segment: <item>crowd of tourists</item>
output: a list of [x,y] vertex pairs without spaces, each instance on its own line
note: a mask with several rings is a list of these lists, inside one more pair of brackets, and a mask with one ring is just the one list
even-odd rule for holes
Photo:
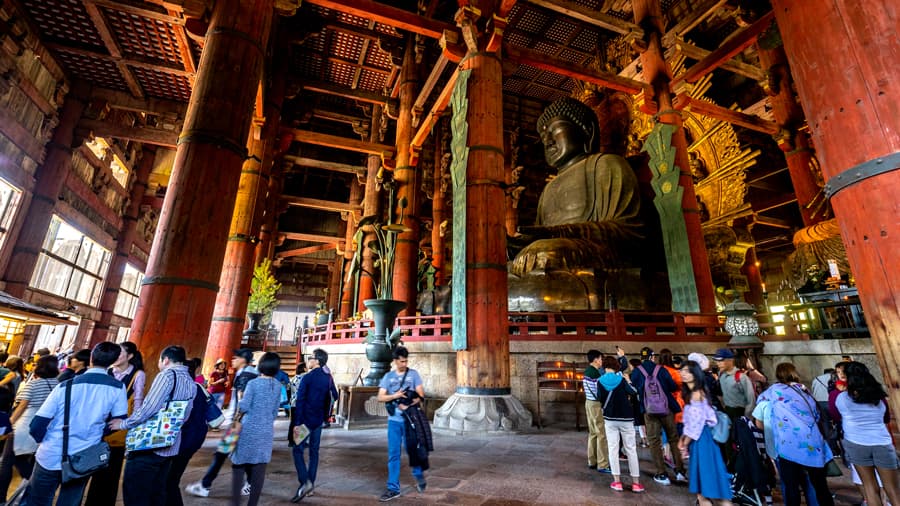
[[628,359],[619,347],[615,355],[605,355],[594,349],[587,353],[588,366],[583,375],[588,430],[587,467],[611,476],[610,489],[621,493],[627,489],[619,461],[627,461],[631,493],[642,493],[637,446],[649,447],[654,482],[668,487],[673,482],[686,485],[700,504],[773,504],[773,491],[778,490],[785,505],[800,505],[803,497],[809,506],[831,506],[835,503],[826,478],[843,472],[836,459],[842,462],[859,488],[863,505],[900,504],[898,459],[888,427],[887,394],[865,365],[848,357],[810,381],[809,389],[791,362],[778,363],[771,379],[755,368],[746,354],[722,348],[711,358],[696,352],[680,358],[667,349],[655,352],[647,346],[640,351],[640,359]]
[[[181,346],[169,346],[159,353],[156,376],[148,387],[142,355],[134,343],[106,343],[60,356],[43,349],[27,360],[0,352],[0,479],[0,505],[48,506],[54,503],[61,506],[115,506],[120,494],[125,506],[183,505],[181,477],[204,443],[209,430],[224,430],[203,479],[183,487],[186,493],[206,498],[225,461],[232,461],[231,504],[258,505],[273,449],[275,419],[283,408],[291,418],[287,444],[291,446],[299,487],[290,502],[297,503],[314,494],[322,432],[333,418],[338,392],[327,365],[328,353],[317,348],[306,362],[298,365],[293,379],[282,371],[280,356],[263,352],[255,362],[251,349],[234,350],[230,373],[226,360],[216,360],[208,379],[200,372],[201,359],[189,359]],[[388,478],[382,502],[398,497],[401,447],[413,448],[409,462],[420,493],[426,486],[427,452],[431,450],[431,434],[420,405],[425,396],[421,376],[407,366],[408,352],[401,346],[393,350],[395,369],[384,376],[378,396],[388,409]],[[22,478],[17,490],[9,490],[16,470]],[[420,446],[409,442],[425,432]]]

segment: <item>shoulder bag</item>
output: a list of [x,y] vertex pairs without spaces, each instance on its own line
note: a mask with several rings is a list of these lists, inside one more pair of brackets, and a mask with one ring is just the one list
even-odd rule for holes
[[61,472],[61,480],[63,484],[76,480],[88,477],[95,472],[108,466],[110,453],[110,449],[107,443],[102,440],[72,455],[68,455],[69,425],[72,381],[67,381],[65,387],[64,416],[62,431],[63,431]]
[[[116,447],[120,448],[125,446],[126,435],[126,431],[122,430],[110,433],[103,439],[112,447]],[[134,370],[126,387],[126,391],[128,407],[127,412],[129,416],[133,413],[134,399],[133,392],[134,394],[133,388],[138,371]]]
[[128,452],[169,447],[174,445],[184,423],[188,407],[193,400],[173,400],[174,395],[177,384],[177,376],[172,370],[173,384],[167,402],[163,408],[143,423],[129,430],[126,437],[125,447]]

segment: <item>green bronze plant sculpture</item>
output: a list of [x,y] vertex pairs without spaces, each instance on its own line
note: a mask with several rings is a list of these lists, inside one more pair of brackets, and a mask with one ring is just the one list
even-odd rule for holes
[[254,269],[253,277],[251,281],[251,292],[248,302],[247,310],[248,314],[262,314],[262,324],[268,324],[274,311],[278,304],[276,296],[282,285],[277,281],[272,272],[272,262],[268,259],[263,259]]

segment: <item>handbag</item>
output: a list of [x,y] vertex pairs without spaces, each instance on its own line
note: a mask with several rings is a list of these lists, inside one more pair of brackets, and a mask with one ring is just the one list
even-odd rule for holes
[[173,370],[173,384],[165,407],[141,424],[129,430],[126,437],[125,447],[128,452],[164,448],[174,445],[184,423],[188,407],[193,400],[173,400],[175,389],[177,385],[177,378]]
[[61,480],[63,484],[76,480],[88,477],[95,472],[108,466],[110,453],[110,449],[107,443],[102,440],[72,455],[68,455],[69,427],[69,421],[72,381],[67,381],[65,388],[65,392],[62,451]]
[[715,410],[717,421],[716,425],[711,428],[712,436],[715,441],[723,444],[729,441],[731,433],[731,427],[732,423],[727,414],[715,408]]

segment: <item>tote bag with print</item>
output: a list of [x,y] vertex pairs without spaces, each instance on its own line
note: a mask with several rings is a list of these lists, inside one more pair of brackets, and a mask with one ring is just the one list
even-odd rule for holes
[[176,439],[181,430],[185,420],[188,407],[193,400],[173,400],[177,380],[173,377],[173,385],[168,399],[163,409],[143,423],[129,430],[126,437],[125,445],[127,452],[164,448],[174,445]]

